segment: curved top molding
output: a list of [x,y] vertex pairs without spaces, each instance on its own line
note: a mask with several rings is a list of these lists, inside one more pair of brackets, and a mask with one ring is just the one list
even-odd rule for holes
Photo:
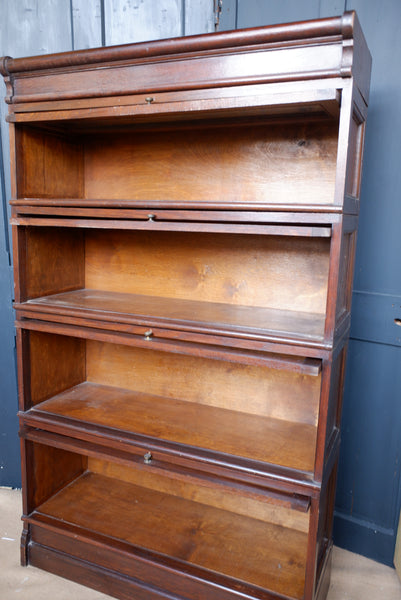
[[347,12],[343,16],[295,23],[139,43],[15,59],[7,56],[0,59],[0,70],[7,84],[7,102],[12,105],[11,112],[20,112],[22,104],[60,101],[73,102],[80,99],[125,96],[229,87],[256,84],[353,76],[360,68],[354,69],[355,63],[362,64],[359,87],[366,102],[369,85],[370,56],[355,12]]
[[276,25],[258,28],[251,28],[219,33],[205,34],[106,47],[21,58],[3,57],[0,64],[0,71],[3,76],[26,71],[93,65],[103,62],[123,61],[155,57],[169,56],[173,54],[192,53],[231,48],[239,49],[244,46],[285,42],[333,36],[352,37],[355,12],[352,11],[338,17]]

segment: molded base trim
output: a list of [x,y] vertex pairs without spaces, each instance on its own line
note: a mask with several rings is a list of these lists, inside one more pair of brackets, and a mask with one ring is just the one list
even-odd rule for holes
[[83,562],[63,553],[36,544],[31,542],[29,550],[30,564],[59,576],[66,578],[122,600],[156,600],[184,600],[181,596],[172,595],[163,591],[135,580],[98,566],[88,562]]
[[235,589],[227,587],[221,577],[210,571],[210,579],[203,578],[190,570],[186,572],[165,564],[154,562],[145,550],[143,556],[137,555],[129,551],[124,544],[117,544],[118,547],[103,545],[101,536],[95,535],[93,539],[83,538],[79,535],[72,536],[35,525],[32,529],[32,540],[28,546],[28,564],[124,600],[158,600],[162,598],[168,600],[202,600],[207,597],[217,600],[289,600],[288,596],[255,587],[238,584]]

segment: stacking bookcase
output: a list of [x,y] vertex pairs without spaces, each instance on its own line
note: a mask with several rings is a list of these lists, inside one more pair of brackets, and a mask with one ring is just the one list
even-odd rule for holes
[[2,58],[1,69],[7,85],[11,147],[12,209],[23,487],[22,563],[34,565],[121,598],[187,600],[324,600],[328,589],[342,391],[348,333],[363,146],[371,60],[355,13],[346,13],[341,17],[307,22],[29,58]]

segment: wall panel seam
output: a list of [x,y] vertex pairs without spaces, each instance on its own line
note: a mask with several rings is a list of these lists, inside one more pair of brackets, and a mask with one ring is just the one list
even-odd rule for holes
[[74,29],[73,10],[73,0],[70,0],[70,16],[71,36],[71,46],[72,50],[75,50],[75,46]]

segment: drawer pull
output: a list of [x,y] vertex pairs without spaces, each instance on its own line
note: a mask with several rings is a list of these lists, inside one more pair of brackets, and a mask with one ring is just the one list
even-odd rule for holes
[[153,222],[155,220],[156,216],[155,214],[148,214],[147,217],[148,217],[148,221],[152,221]]
[[150,340],[151,339],[153,335],[153,331],[150,329],[146,331],[145,331],[144,335],[144,339],[146,340]]
[[151,97],[149,96],[145,98],[145,100],[147,104],[151,104],[154,100],[154,97]]
[[144,463],[146,464],[150,464],[152,460],[152,456],[151,452],[146,452],[144,456]]

